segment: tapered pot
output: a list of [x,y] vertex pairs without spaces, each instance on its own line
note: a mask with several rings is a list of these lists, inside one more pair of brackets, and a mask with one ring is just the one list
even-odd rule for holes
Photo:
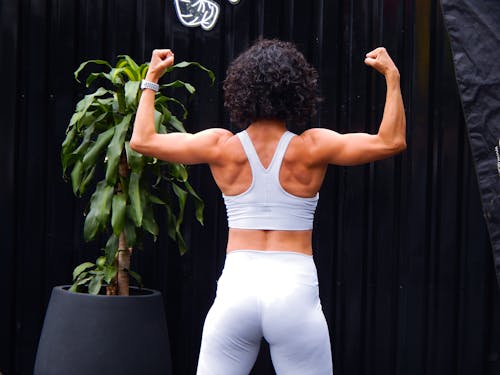
[[160,292],[146,289],[131,289],[131,296],[113,296],[93,295],[69,292],[67,286],[60,286],[53,289],[47,310],[38,348],[34,371],[34,375],[67,375],[112,374],[129,375],[146,374],[150,375],[161,374],[171,374],[171,362],[168,335],[162,298]]

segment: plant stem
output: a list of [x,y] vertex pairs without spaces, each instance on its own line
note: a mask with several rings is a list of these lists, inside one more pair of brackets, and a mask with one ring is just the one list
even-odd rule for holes
[[[124,231],[122,231],[119,237],[117,261],[117,270],[118,268],[116,279],[118,290],[118,294],[128,296],[129,294],[129,275],[128,271],[130,268],[130,260],[132,252],[132,248],[127,247],[126,239]],[[126,156],[123,151],[120,158],[119,169],[119,175],[122,177],[127,177],[129,174],[129,168]],[[118,183],[118,194],[122,194],[122,187],[120,183]]]
[[118,254],[117,261],[118,259],[118,269],[117,278],[118,290],[118,294],[128,296],[129,294],[129,275],[128,271],[130,268],[130,261],[132,252],[132,248],[127,248],[126,244],[126,240],[124,232],[122,232],[119,237]]

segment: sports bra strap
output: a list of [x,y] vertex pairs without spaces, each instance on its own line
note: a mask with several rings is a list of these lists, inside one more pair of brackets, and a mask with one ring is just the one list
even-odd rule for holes
[[269,230],[308,230],[313,229],[314,215],[319,195],[309,198],[295,196],[285,191],[279,181],[279,171],[290,140],[296,135],[288,131],[284,133],[279,141],[270,164],[266,170],[262,164],[247,132],[237,133],[252,170],[252,184],[245,192],[232,196],[223,195],[227,211],[228,224],[230,228]]
[[270,163],[265,169],[258,155],[249,135],[246,130],[242,131],[237,134],[241,142],[246,155],[249,161],[251,167],[254,172],[259,165],[262,171],[268,172],[275,171],[275,170],[279,171],[283,159],[288,146],[291,140],[295,134],[291,132],[287,131],[282,135],[275,150],[273,157]]

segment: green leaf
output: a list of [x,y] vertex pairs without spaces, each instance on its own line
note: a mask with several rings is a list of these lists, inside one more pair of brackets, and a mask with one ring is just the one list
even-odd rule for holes
[[136,281],[141,288],[143,287],[142,281],[142,277],[137,273],[133,271],[129,270],[127,270],[129,275]]
[[81,120],[87,113],[87,112],[93,103],[94,99],[91,95],[86,95],[81,101],[77,103],[77,107],[70,120],[70,122],[68,126],[74,126],[78,124]]
[[183,61],[172,66],[166,70],[168,72],[178,68],[185,68],[190,66],[194,66],[206,72],[211,80],[211,84],[213,84],[215,80],[215,74],[210,70],[206,68],[202,65],[197,62],[191,62]]
[[70,125],[76,124],[80,120],[90,107],[93,103],[96,98],[101,97],[107,94],[112,94],[112,92],[100,86],[96,91],[90,94],[84,96],[84,98],[78,102],[76,108],[75,113],[70,121]]
[[73,193],[76,195],[78,195],[79,188],[82,181],[83,169],[83,164],[81,160],[77,160],[75,164],[71,173],[71,177]]
[[97,159],[104,148],[108,145],[114,134],[115,128],[111,128],[106,131],[100,134],[94,144],[91,146],[89,148],[83,159],[83,166],[86,170],[91,167],[96,163]]
[[143,155],[131,149],[130,146],[129,142],[125,142],[125,146],[127,158],[127,162],[129,165],[132,171],[134,171],[137,173],[142,173],[144,159]]
[[178,120],[176,116],[172,115],[171,116],[168,121],[168,123],[172,125],[177,131],[182,132],[186,132],[186,131],[181,121]]
[[[77,109],[73,114],[70,120],[69,127],[73,126],[78,123],[78,122],[84,115],[86,111],[81,110],[78,110],[78,106],[77,105]],[[83,99],[77,104],[84,103],[81,105],[85,105],[85,99]],[[87,108],[90,107],[91,103],[90,101]]]
[[[169,207],[167,205],[167,211],[169,216],[169,226],[174,227],[175,235],[175,241],[177,242],[179,250],[182,256],[187,250],[187,248],[180,230],[180,226],[183,220],[186,201],[188,194],[187,192],[174,183],[171,183],[174,192],[178,199],[179,208],[179,212],[176,219]],[[175,222],[175,228],[171,223]],[[176,221],[170,221],[174,219]],[[171,232],[168,233],[171,235]]]
[[74,292],[74,293],[78,292],[78,286],[75,282],[74,285],[73,283],[69,290],[70,292]]
[[104,271],[104,281],[109,284],[116,276],[117,274],[117,267],[114,265],[106,265],[104,268],[103,273]]
[[70,288],[69,290],[72,292],[78,292],[80,288],[80,286],[85,284],[89,282],[94,276],[90,275],[92,276],[90,276],[76,280]]
[[129,65],[126,60],[122,59],[118,61],[116,68],[113,68],[110,72],[111,80],[115,85],[119,86],[123,86],[127,82],[131,81],[138,82],[141,80],[139,67],[135,63],[132,59],[129,58],[133,65]]
[[155,99],[155,108],[156,108],[167,117],[167,122],[170,115],[170,112],[167,106],[167,102],[172,102],[180,106],[183,112],[183,119],[186,119],[188,113],[187,109],[183,103],[176,99],[171,97],[168,97],[164,95],[157,95]]
[[[99,99],[98,101],[94,103],[100,109],[95,111],[95,114],[97,115],[97,113],[102,112],[101,114],[96,117],[96,116],[92,116],[92,125],[96,126],[99,125],[104,125],[107,129],[107,124],[110,122],[106,120],[106,117],[112,117],[112,113],[110,112],[110,108],[102,108],[101,102],[106,101],[105,99]],[[111,99],[112,101],[112,98],[108,98]]]
[[166,127],[164,126],[166,125],[160,125],[157,131],[160,134],[167,134],[168,132]]
[[73,151],[73,155],[81,155],[85,153],[88,148],[90,141],[95,129],[95,125],[90,125],[92,126],[87,127],[84,132],[84,136],[82,141],[78,147]]
[[170,97],[164,97],[168,100],[167,101],[173,102],[180,106],[183,112],[182,118],[185,120],[187,118],[188,112],[188,111],[184,104],[178,100],[174,98]]
[[[162,115],[162,119],[161,122],[163,123],[167,123],[169,122],[172,115],[172,114],[168,109],[167,107],[159,103],[157,111]],[[161,125],[160,126],[157,130],[159,132],[163,131],[161,130],[162,126],[164,127],[164,125]],[[168,133],[166,131],[162,132],[164,134]]]
[[205,206],[203,201],[195,191],[188,181],[185,181],[185,185],[188,192],[194,199],[195,207],[195,216],[198,222],[202,225],[204,224],[203,211],[204,213],[204,206]]
[[80,82],[78,78],[79,73],[84,69],[87,64],[92,63],[100,65],[104,65],[110,68],[112,68],[110,64],[106,61],[102,60],[89,60],[87,61],[82,63],[79,67],[74,73],[74,76],[78,83],[79,82]]
[[162,89],[170,87],[174,88],[183,87],[190,93],[188,94],[194,94],[196,90],[192,85],[186,82],[179,80],[177,80],[170,83],[160,85],[161,89]]
[[137,107],[138,99],[137,101],[140,84],[140,81],[136,80],[138,81],[130,81],[126,82],[125,87],[125,104],[128,109],[135,110]]
[[139,68],[140,75],[140,79],[144,79],[147,73],[149,67],[149,63],[143,63]]
[[91,280],[89,284],[88,289],[89,294],[95,295],[99,294],[102,284],[102,280],[103,276],[101,275],[97,275],[99,276],[96,276]]
[[176,184],[172,182],[172,187],[174,192],[178,199],[179,208],[179,212],[177,217],[176,230],[178,231],[183,220],[185,206],[188,194],[187,192]]
[[139,82],[140,82],[139,73],[140,72],[136,72],[130,67],[128,66],[123,68],[123,72],[127,77],[129,81],[126,82],[132,81]]
[[98,269],[102,269],[105,266],[106,262],[106,258],[105,256],[101,256],[96,260],[96,264],[98,268]]
[[121,74],[124,69],[122,68],[112,68],[110,72],[111,80],[111,82],[117,86],[123,86],[124,83]]
[[84,277],[78,279],[75,283],[77,286],[86,284],[87,283],[95,277],[92,275]]
[[203,201],[201,200],[195,200],[195,216],[198,222],[202,225],[204,225],[204,211],[205,205]]
[[73,280],[76,280],[79,275],[84,271],[92,267],[95,267],[95,264],[90,262],[86,262],[79,265],[74,269],[73,274]]
[[170,206],[166,205],[168,206],[165,206],[167,213],[167,233],[171,239],[175,241],[176,239],[176,227],[177,219],[172,210]]
[[156,196],[155,196],[151,194],[147,196],[149,197],[148,198],[151,203],[160,205],[164,205],[168,204]]
[[111,81],[111,77],[110,74],[102,72],[98,72],[100,73],[90,73],[85,82],[86,87],[90,87],[91,84],[98,78],[103,78],[109,81]]
[[117,66],[117,67],[122,68],[125,70],[124,71],[129,79],[133,81],[140,81],[141,79],[141,69],[131,57],[127,55],[119,55],[120,60],[118,61]]
[[116,103],[115,102],[114,95],[113,97],[103,98],[96,99],[94,103],[99,109],[99,110],[107,115],[108,115],[112,114],[115,110]]
[[185,243],[184,239],[180,231],[177,230],[176,233],[176,240],[178,247],[180,255],[184,255],[187,251],[187,247]]
[[115,185],[118,173],[118,168],[123,149],[125,139],[130,123],[132,114],[127,114],[118,125],[116,125],[113,137],[108,146],[106,156],[107,161],[106,174],[106,180],[109,185]]
[[124,230],[127,246],[128,247],[135,247],[137,239],[136,228],[134,224],[129,220],[126,220],[125,223]]
[[131,218],[136,226],[139,227],[142,225],[143,213],[140,194],[140,180],[141,174],[133,170],[130,175],[130,180],[129,185],[128,194],[130,201],[130,205],[131,211],[130,209]]
[[143,208],[143,213],[142,228],[148,232],[153,235],[155,242],[157,237],[159,232],[159,228],[154,216],[154,210],[152,204],[151,204],[149,199],[145,199],[145,204]]
[[83,178],[79,188],[79,194],[80,196],[84,194],[88,186],[92,180],[95,173],[96,167],[97,166],[95,166],[91,168]]
[[84,238],[86,242],[94,239],[99,229],[103,229],[106,228],[108,218],[109,218],[114,187],[107,185],[105,180],[98,182],[95,191],[91,198],[90,209],[85,219],[84,228]]
[[163,117],[163,115],[162,113],[155,109],[154,112],[154,121],[155,129],[158,133]]
[[175,163],[170,163],[169,166],[169,171],[172,176],[178,180],[183,182],[187,181],[188,177],[188,173],[186,168],[183,164]]
[[99,104],[98,99],[94,99],[94,100],[89,109],[84,115],[77,123],[77,128],[79,132],[86,128],[90,126],[94,126],[104,118],[108,115],[107,110],[103,113]]
[[118,252],[118,248],[119,238],[117,235],[111,234],[111,235],[108,239],[104,250],[106,258],[106,262],[109,266],[110,265],[114,264],[117,252]]
[[113,231],[116,236],[119,236],[125,225],[126,213],[127,198],[125,194],[121,193],[122,194],[114,194],[112,201],[112,216],[111,220]]
[[68,132],[67,130],[66,136],[62,144],[61,149],[61,158],[63,171],[63,175],[65,174],[68,164],[70,160],[71,154],[73,150],[76,145],[76,127],[68,127]]
[[125,94],[123,86],[119,86],[114,94],[114,98],[115,102],[113,103],[115,107],[117,104],[117,108],[114,108],[114,112],[125,113],[126,108],[125,103]]
[[130,56],[126,55],[119,55],[119,60],[117,64],[118,67],[123,67],[128,66],[135,71],[139,71],[140,68],[137,64]]

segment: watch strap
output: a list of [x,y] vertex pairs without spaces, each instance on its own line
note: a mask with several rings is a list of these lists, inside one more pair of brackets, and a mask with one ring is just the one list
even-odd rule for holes
[[142,80],[140,86],[141,90],[144,89],[150,89],[156,92],[158,92],[160,87],[159,84],[150,81],[144,80]]

